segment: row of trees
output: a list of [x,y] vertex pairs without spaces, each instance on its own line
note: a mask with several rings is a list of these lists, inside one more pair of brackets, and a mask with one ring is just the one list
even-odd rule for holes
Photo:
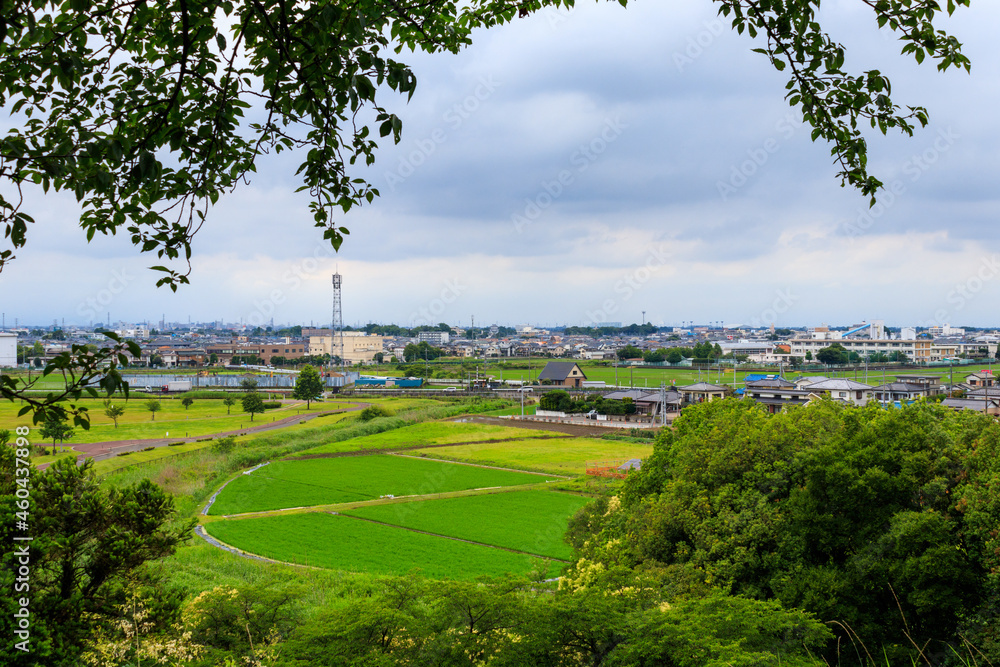
[[[907,363],[911,361],[905,352],[896,350],[890,354],[883,352],[874,352],[864,356],[856,352],[846,350],[841,343],[834,343],[829,346],[821,349],[815,355],[816,360],[827,365],[839,365],[862,362],[866,360],[870,363]],[[805,356],[806,361],[810,361],[814,358],[811,352],[807,352]]]
[[[240,384],[245,394],[239,399],[232,395],[225,396],[222,401],[227,408],[227,415],[231,414],[231,408],[239,401],[244,412],[250,414],[252,423],[255,414],[265,412],[266,406],[263,397],[256,391],[257,381],[252,378],[245,378]],[[322,396],[324,389],[322,381],[317,370],[307,364],[297,378],[292,394],[293,398],[307,401],[307,409],[311,408],[311,402]],[[67,417],[51,413],[41,424],[39,435],[44,439],[53,439],[53,455],[57,442],[62,443],[73,436],[74,432],[67,422]],[[125,414],[126,406],[111,399],[106,399],[103,403],[105,416],[112,420],[117,430],[118,420]],[[151,421],[155,421],[155,414],[162,409],[161,400],[154,398],[147,398],[143,403],[144,408],[151,413]],[[189,396],[181,397],[181,403],[187,410],[196,400]]]
[[563,390],[553,390],[543,394],[539,402],[539,407],[544,410],[558,411],[569,413],[587,413],[595,410],[598,414],[613,415],[626,415],[635,414],[637,408],[629,397],[622,400],[606,400],[601,395],[589,396],[579,399],[573,399],[569,393]]
[[425,360],[430,361],[446,355],[445,349],[435,347],[424,341],[415,344],[413,343],[408,344],[404,349],[403,355],[406,362],[412,362],[420,360]]
[[687,358],[693,358],[696,362],[703,361],[707,363],[722,357],[724,352],[719,344],[707,341],[695,344],[693,348],[681,347],[662,348],[644,351],[632,345],[619,349],[615,355],[621,360],[642,358],[645,363],[661,363],[665,362],[676,364]]

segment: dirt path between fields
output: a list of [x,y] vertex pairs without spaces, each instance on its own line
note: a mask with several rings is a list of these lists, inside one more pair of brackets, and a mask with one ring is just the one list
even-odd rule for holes
[[[140,451],[153,447],[164,447],[171,443],[188,443],[229,436],[241,436],[285,428],[310,421],[319,417],[363,410],[368,404],[358,403],[354,407],[337,410],[327,410],[311,413],[293,415],[271,422],[253,423],[244,428],[211,434],[188,437],[144,439],[137,439],[76,444],[71,448],[77,455],[78,464],[89,457],[97,461],[113,458],[123,452],[133,452]],[[41,464],[38,469],[45,469],[50,464]]]
[[508,438],[479,440],[437,444],[412,445],[404,447],[354,450],[350,451],[310,454],[298,456],[293,454],[280,460],[305,460],[323,458],[333,458],[389,454],[422,449],[453,447],[476,444],[495,444],[507,442],[561,439],[571,439],[575,436],[567,435],[555,435],[553,436],[541,436],[527,439],[514,437]]

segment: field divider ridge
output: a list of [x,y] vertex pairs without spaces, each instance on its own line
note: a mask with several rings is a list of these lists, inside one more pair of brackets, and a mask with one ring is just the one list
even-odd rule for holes
[[[487,469],[536,475],[550,477],[555,477],[565,480],[569,480],[574,479],[574,476],[570,476],[540,471],[504,467],[493,465],[480,464],[471,462],[448,459],[440,459],[423,456],[415,456],[408,454],[403,454],[398,451],[388,453],[391,455],[406,458],[444,463],[449,463]],[[462,446],[461,444],[445,445],[448,446]]]
[[203,513],[199,519],[200,523],[209,523],[222,520],[239,520],[291,514],[312,513],[336,513],[340,511],[372,506],[407,503],[450,498],[484,495],[521,491],[546,489],[547,482],[530,484],[498,487],[485,487],[435,493],[431,494],[398,496],[359,501],[287,508],[225,515],[210,515]]
[[430,536],[476,545],[483,546],[512,553],[524,555],[556,561],[564,563],[571,563],[569,561],[551,556],[524,551],[487,543],[470,540],[402,526],[373,519],[330,511],[329,514],[399,529]]
[[403,447],[363,449],[340,452],[326,452],[299,456],[291,455],[279,460],[306,460],[322,458],[335,458],[355,456],[376,455],[423,449],[461,446],[479,444],[498,444],[508,442],[520,442],[526,440],[546,440],[573,439],[579,436],[567,435],[554,435],[552,436],[540,436],[525,438],[516,437],[497,439],[491,439],[446,443],[439,443],[419,445],[408,445]]

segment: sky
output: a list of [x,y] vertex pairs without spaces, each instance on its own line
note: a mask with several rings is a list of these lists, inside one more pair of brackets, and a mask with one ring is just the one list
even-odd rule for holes
[[851,0],[823,3],[822,23],[848,49],[847,66],[853,73],[877,68],[891,77],[895,102],[927,107],[932,122],[912,137],[870,135],[869,170],[888,186],[873,210],[858,191],[841,187],[827,144],[816,142],[783,97],[787,77],[750,49],[758,45],[727,27],[708,0],[636,0],[623,9],[617,2],[582,2],[572,10],[549,9],[478,34],[462,54],[408,54],[419,83],[411,102],[388,93],[381,100],[404,121],[401,143],[382,142],[374,167],[356,172],[379,188],[383,196],[340,220],[351,232],[337,254],[322,240],[294,178],[295,162],[285,156],[263,159],[253,182],[220,201],[195,240],[190,283],[174,292],[156,287],[155,256],[139,254],[123,236],[85,240],[72,196],[29,193],[27,209],[35,218],[27,245],[0,275],[0,305],[6,325],[21,324],[187,321],[328,324],[331,319],[331,273],[342,273],[344,323],[478,324],[588,325],[645,320],[661,326],[716,323],[752,326],[809,326],[881,319],[891,326],[1000,325],[1000,226],[995,225],[1000,207],[1000,50],[992,33],[1000,18],[1000,6],[979,0],[940,25],[958,37],[973,64],[972,74],[915,64],[888,31],[878,31],[869,9]]

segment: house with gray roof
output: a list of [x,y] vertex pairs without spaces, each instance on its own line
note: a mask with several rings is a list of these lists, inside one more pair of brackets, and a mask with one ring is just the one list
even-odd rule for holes
[[943,406],[957,411],[968,410],[996,416],[1000,413],[1000,400],[989,398],[947,398],[942,401]]
[[699,403],[724,398],[731,393],[732,389],[724,385],[716,385],[703,382],[699,382],[691,385],[679,386],[676,389],[681,395],[685,404]]
[[808,384],[800,387],[817,395],[826,394],[832,399],[855,405],[863,405],[874,398],[874,387],[869,385],[845,378],[834,378]]
[[586,380],[586,376],[575,362],[557,362],[553,361],[548,363],[538,377],[539,382],[545,384],[571,388],[581,388],[582,382]]

